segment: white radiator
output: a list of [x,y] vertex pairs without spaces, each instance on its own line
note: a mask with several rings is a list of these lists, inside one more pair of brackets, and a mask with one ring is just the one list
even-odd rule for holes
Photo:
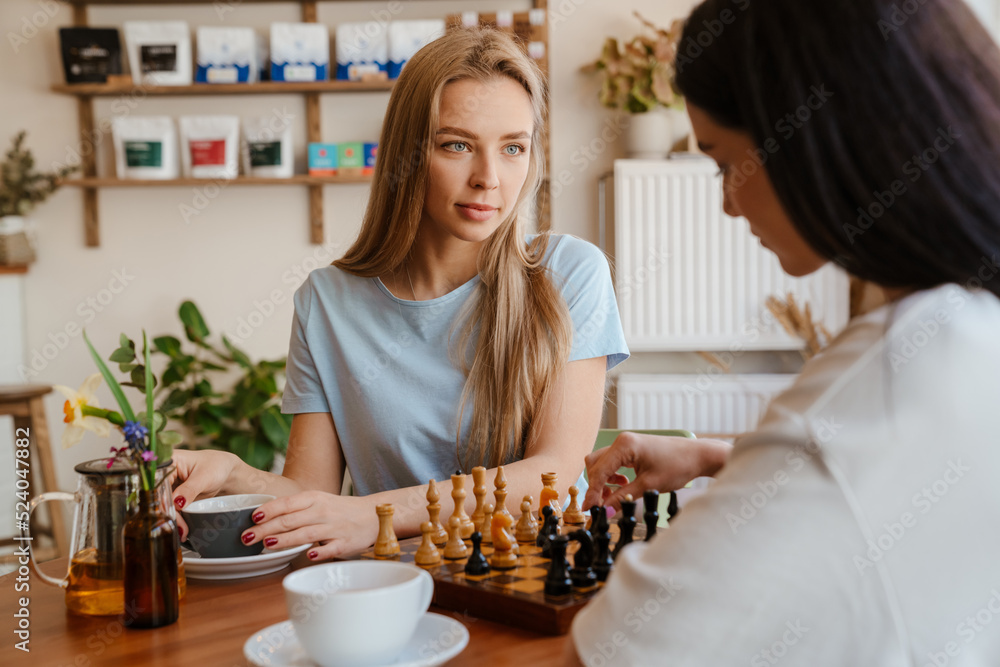
[[626,374],[619,376],[617,383],[618,429],[682,429],[691,431],[701,437],[731,437],[755,429],[771,398],[792,384],[797,376],[793,374],[766,374],[720,375],[648,375]]
[[774,254],[762,248],[744,220],[731,218],[722,212],[721,180],[713,161],[706,158],[681,158],[663,161],[619,160],[614,165],[614,249],[616,286],[627,343],[633,351],[718,350],[730,349],[761,350],[800,349],[803,342],[786,334],[766,309],[765,300],[772,295],[783,297],[791,291],[800,307],[808,301],[814,317],[835,335],[846,324],[849,311],[848,276],[832,265],[800,280],[784,275]]

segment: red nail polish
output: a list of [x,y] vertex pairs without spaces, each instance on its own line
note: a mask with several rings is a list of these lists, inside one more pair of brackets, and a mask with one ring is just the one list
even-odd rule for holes
[[174,501],[175,506],[179,509],[182,509],[186,503],[186,499],[184,497],[178,496]]
[[249,532],[245,534],[244,534],[242,538],[242,541],[246,544],[248,544],[253,541],[253,540],[255,536],[253,532]]
[[313,560],[317,559],[319,555],[317,551],[312,551],[308,552],[307,557],[312,560]]
[[265,538],[264,543],[266,547],[273,547],[276,543],[277,545],[277,538],[273,537],[267,537],[269,538]]
[[259,523],[263,521],[264,517],[264,516],[263,512],[258,512],[254,514],[253,513],[252,519],[255,523]]

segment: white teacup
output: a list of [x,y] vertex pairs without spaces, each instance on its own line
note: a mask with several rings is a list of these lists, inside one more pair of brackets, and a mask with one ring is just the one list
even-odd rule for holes
[[298,639],[309,655],[322,667],[366,667],[390,663],[400,654],[412,636],[420,619],[429,607],[433,592],[433,579],[426,571],[414,565],[392,561],[349,561],[322,564],[301,569],[285,577],[283,583],[289,614]]

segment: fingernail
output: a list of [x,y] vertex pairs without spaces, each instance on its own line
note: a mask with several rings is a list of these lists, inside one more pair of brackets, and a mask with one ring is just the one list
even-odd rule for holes
[[179,526],[178,527],[179,533],[179,537],[180,541],[184,541],[185,537],[185,533],[183,528]]
[[276,537],[267,537],[269,538],[265,538],[264,543],[266,547],[273,547],[277,542],[278,541]]
[[606,509],[608,518],[610,518],[614,517],[617,512],[616,511],[613,507],[609,506]]
[[186,504],[186,500],[183,496],[179,496],[174,499],[174,504],[178,509],[182,509]]
[[253,541],[253,540],[255,536],[253,532],[248,532],[242,536],[242,540],[244,544],[248,544]]
[[264,517],[264,513],[262,512],[255,512],[257,513],[253,514],[252,519],[255,523],[259,523],[263,521]]
[[312,560],[313,560],[317,559],[319,555],[317,551],[313,550],[315,551],[312,551],[308,552],[307,557]]

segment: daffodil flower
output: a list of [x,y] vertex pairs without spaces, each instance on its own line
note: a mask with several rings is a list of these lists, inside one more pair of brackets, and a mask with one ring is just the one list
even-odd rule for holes
[[110,433],[110,425],[106,418],[84,414],[84,408],[100,408],[94,392],[101,382],[101,374],[97,373],[88,377],[77,391],[62,385],[55,385],[54,388],[66,397],[63,409],[65,422],[67,426],[63,433],[61,440],[63,448],[68,448],[78,443],[84,435],[84,431],[90,431],[102,437],[107,437]]

